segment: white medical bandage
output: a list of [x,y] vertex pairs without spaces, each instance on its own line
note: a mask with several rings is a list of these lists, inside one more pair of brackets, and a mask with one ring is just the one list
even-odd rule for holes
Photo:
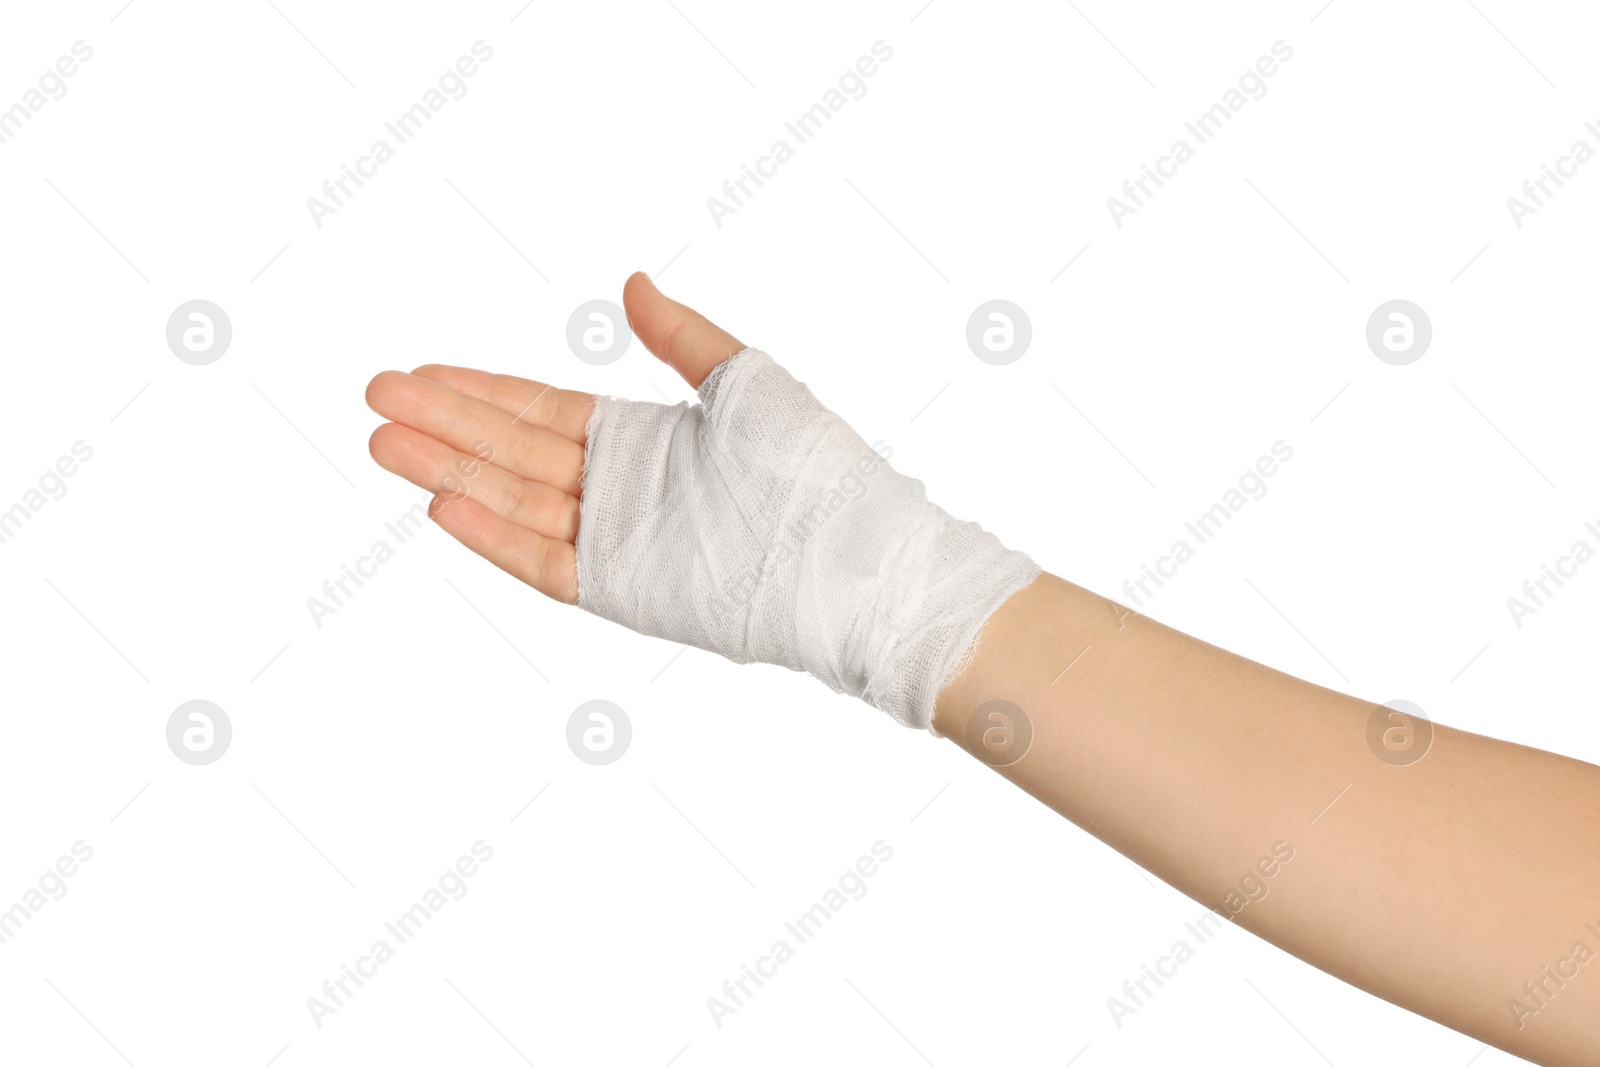
[[737,662],[767,662],[810,673],[835,689],[861,698],[909,727],[930,727],[936,697],[964,667],[988,615],[1041,573],[1037,564],[972,523],[958,521],[927,500],[922,483],[893,471],[878,453],[763,351],[746,349],[714,369],[699,390],[700,403],[671,406],[599,396],[588,424],[576,550],[579,606],[639,632],[710,650]]

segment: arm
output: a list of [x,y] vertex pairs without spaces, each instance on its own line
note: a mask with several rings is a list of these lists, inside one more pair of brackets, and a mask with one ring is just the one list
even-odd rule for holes
[[[1432,726],[1431,747],[1388,763],[1368,746],[1369,719],[1388,710],[1296,679],[1177,632],[1048,574],[990,616],[969,667],[939,696],[936,728],[1043,802],[1196,900],[1316,967],[1385,999],[1537,1063],[1600,1063],[1600,960],[1584,961],[1600,950],[1600,767],[1442,726]],[[1247,887],[1271,880],[1270,896],[1251,904]],[[1032,745],[1016,763],[1016,741],[1031,725]]]
[[[1386,709],[1308,684],[1190,638],[1059,579],[927,503],[919,484],[875,463],[866,444],[770,361],[713,377],[745,345],[635,274],[623,292],[631,326],[646,346],[703,394],[695,408],[632,404],[480,371],[437,365],[377,375],[366,399],[388,422],[372,434],[371,451],[381,466],[436,494],[429,513],[452,537],[541,592],[644,631],[725,654],[801,668],[914,726],[932,725],[1056,810],[1192,897],[1308,962],[1388,1000],[1541,1063],[1600,1062],[1600,945],[1600,767],[1436,726],[1426,749],[1382,760]],[[831,511],[814,526],[796,520],[819,509]],[[1381,743],[1368,745],[1374,713]]]

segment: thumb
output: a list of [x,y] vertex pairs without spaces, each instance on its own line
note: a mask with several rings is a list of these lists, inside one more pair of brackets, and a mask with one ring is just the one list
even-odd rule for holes
[[623,297],[624,308],[632,331],[652,353],[677,372],[694,388],[698,389],[712,369],[747,346],[694,310],[662,294],[643,272],[635,272],[625,283]]

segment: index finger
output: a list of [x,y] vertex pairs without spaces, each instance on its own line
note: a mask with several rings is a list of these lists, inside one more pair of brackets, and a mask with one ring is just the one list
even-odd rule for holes
[[412,372],[416,376],[428,379],[464,395],[483,401],[506,412],[512,420],[546,428],[579,444],[586,443],[586,425],[593,406],[593,395],[581,391],[567,390],[523,378],[480,370],[446,365],[431,364],[419,367]]

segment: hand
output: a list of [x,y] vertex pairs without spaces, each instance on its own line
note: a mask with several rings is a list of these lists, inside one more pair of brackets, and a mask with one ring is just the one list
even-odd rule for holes
[[[594,396],[521,378],[465,368],[430,363],[411,372],[383,371],[370,382],[365,395],[370,408],[390,421],[374,430],[368,446],[377,464],[435,495],[428,512],[440,527],[477,554],[546,595],[571,605],[577,602],[576,542],[586,427]],[[643,273],[634,273],[624,285],[624,307],[632,330],[647,348],[697,389],[711,370],[746,346],[697,312],[663,295]]]
[[394,422],[373,433],[372,452],[379,464],[436,494],[429,510],[435,522],[468,547],[537,590],[648,636],[705,649],[738,663],[763,662],[809,673],[835,690],[859,697],[908,727],[928,727],[938,693],[950,680],[990,612],[1039,573],[1037,564],[972,523],[958,521],[928,501],[922,483],[891,469],[888,460],[765,352],[749,348],[635,274],[624,288],[629,323],[645,345],[698,390],[697,403],[672,406],[561,390],[536,382],[440,365],[378,375],[367,390],[370,406]]

